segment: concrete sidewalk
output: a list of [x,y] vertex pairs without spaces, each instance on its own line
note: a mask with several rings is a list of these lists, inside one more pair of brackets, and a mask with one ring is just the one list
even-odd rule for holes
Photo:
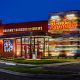
[[71,64],[80,63],[80,61],[69,62],[59,63],[46,64],[37,65],[35,64],[24,64],[18,63],[7,61],[0,61],[0,64],[9,65],[14,66],[18,65],[19,66],[43,66],[41,67],[49,66],[47,67],[51,66],[55,66],[66,65]]
[[16,66],[35,66],[37,65],[31,64],[25,64],[17,63],[9,61],[0,61],[0,64],[9,65],[14,66],[18,65]]

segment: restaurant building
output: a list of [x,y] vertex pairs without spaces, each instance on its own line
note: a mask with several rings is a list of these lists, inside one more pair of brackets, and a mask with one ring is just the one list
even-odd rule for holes
[[37,58],[39,59],[45,57],[50,57],[59,56],[61,54],[66,54],[68,56],[73,56],[75,54],[80,53],[80,34],[79,17],[80,11],[78,10],[69,10],[71,11],[54,12],[49,13],[48,17],[48,21],[46,20],[42,21],[26,22],[21,23],[5,24],[0,24],[0,56],[3,57],[23,57],[29,59],[37,59]]
[[48,46],[49,44],[49,51],[52,56],[56,56],[55,55],[57,56],[65,54],[67,56],[75,56],[76,54],[80,56],[80,11],[78,10],[69,10],[71,11],[56,12],[52,13],[54,12],[49,13],[48,22],[48,35],[49,33],[52,37],[52,38],[49,43]]

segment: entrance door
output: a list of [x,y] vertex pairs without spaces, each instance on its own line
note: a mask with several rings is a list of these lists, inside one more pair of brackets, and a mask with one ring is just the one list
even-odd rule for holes
[[31,50],[32,54],[32,58],[34,59],[38,59],[37,58],[39,51],[39,43],[37,38],[34,38],[34,40],[31,47],[32,52]]
[[30,45],[25,44],[23,45],[22,46],[22,56],[29,59],[30,57]]
[[33,38],[32,39],[32,49],[31,47],[32,51],[32,58],[34,59],[38,59],[36,58],[40,59],[44,53],[45,50],[44,49],[45,47],[44,38],[35,37]]

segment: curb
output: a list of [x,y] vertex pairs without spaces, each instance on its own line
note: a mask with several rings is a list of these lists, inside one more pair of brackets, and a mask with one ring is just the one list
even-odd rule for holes
[[51,66],[57,67],[55,66],[67,65],[71,64],[80,63],[80,61],[75,61],[77,62],[71,62],[61,63],[49,64],[41,65],[44,67],[50,67],[48,66],[52,67]]
[[31,64],[24,64],[11,62],[0,61],[1,64],[14,66],[18,65],[19,66],[35,66],[37,65]]

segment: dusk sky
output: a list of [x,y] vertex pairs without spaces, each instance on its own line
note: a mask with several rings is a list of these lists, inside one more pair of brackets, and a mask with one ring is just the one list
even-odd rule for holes
[[47,20],[48,18],[48,12],[62,11],[65,10],[80,10],[80,0],[0,0],[0,18],[3,22],[4,23],[10,23],[25,22],[34,21]]

